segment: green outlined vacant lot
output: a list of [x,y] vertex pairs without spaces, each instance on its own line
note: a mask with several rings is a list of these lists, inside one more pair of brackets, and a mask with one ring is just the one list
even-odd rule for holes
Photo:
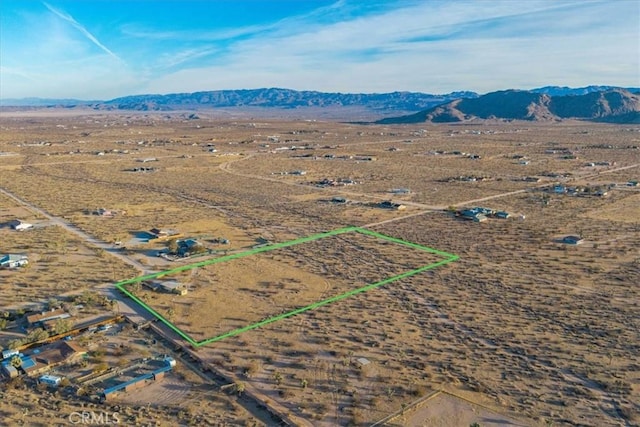
[[[459,256],[357,227],[347,227],[332,231],[241,252],[119,282],[115,286],[196,348],[338,301],[455,261]],[[189,280],[189,293],[183,296],[155,293],[137,285],[141,282],[160,278],[164,280]]]

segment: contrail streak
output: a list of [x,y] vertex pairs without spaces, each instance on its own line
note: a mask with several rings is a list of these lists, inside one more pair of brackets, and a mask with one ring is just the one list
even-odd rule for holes
[[68,22],[78,30],[86,37],[97,46],[105,52],[114,58],[121,62],[124,62],[117,55],[105,46],[83,26],[78,22],[70,15],[62,11],[57,9],[45,2],[43,2],[44,6],[57,16],[62,19]]

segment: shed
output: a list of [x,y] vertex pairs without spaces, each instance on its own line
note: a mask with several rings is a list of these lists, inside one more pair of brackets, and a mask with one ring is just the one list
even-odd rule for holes
[[143,285],[153,291],[158,292],[162,292],[171,293],[179,295],[187,295],[187,289],[184,284],[180,283],[176,281],[164,281],[160,282],[156,281],[154,282],[142,282]]
[[357,359],[356,358],[356,363],[357,363],[359,367],[364,367],[370,364],[371,363],[367,358],[361,357]]
[[187,295],[187,290],[184,284],[180,283],[176,281],[165,281],[159,283],[160,288],[165,292],[172,293],[180,295]]
[[14,378],[18,376],[18,372],[17,369],[9,364],[3,364],[1,367],[2,374],[9,378]]

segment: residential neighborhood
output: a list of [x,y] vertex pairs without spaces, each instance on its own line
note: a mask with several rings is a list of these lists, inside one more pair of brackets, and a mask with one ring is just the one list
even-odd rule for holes
[[122,425],[300,426],[307,427],[444,424],[533,426],[539,424],[633,425],[635,357],[633,322],[637,256],[638,167],[637,128],[606,123],[469,120],[453,123],[357,124],[293,119],[298,109],[286,110],[281,121],[262,120],[260,107],[247,113],[224,109],[199,113],[145,110],[126,115],[116,110],[93,110],[82,120],[58,115],[0,120],[9,133],[6,150],[18,153],[0,164],[0,367],[0,425],[68,424],[63,415],[76,411],[119,412]]

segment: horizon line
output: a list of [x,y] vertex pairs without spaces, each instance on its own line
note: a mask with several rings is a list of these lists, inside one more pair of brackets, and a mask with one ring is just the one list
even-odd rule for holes
[[279,87],[235,88],[237,89],[219,89],[201,90],[190,92],[145,93],[131,94],[105,99],[86,99],[62,97],[44,97],[34,96],[5,98],[0,95],[0,102],[13,101],[26,101],[30,100],[39,101],[68,101],[92,103],[107,102],[123,98],[145,96],[164,96],[193,94],[213,92],[225,92],[269,90],[283,90],[295,92],[306,92],[322,94],[363,95],[382,95],[398,93],[415,94],[437,96],[441,96],[464,92],[473,93],[480,96],[496,92],[513,91],[534,91],[547,88],[553,88],[573,90],[577,90],[591,88],[601,88],[635,90],[640,91],[640,87],[599,84],[591,84],[591,85],[576,87],[569,86],[549,85],[527,89],[517,88],[512,88],[500,89],[482,93],[464,89],[451,91],[446,93],[436,93],[402,90],[398,90],[386,92],[342,92],[338,91],[334,92],[309,89],[294,89]]

